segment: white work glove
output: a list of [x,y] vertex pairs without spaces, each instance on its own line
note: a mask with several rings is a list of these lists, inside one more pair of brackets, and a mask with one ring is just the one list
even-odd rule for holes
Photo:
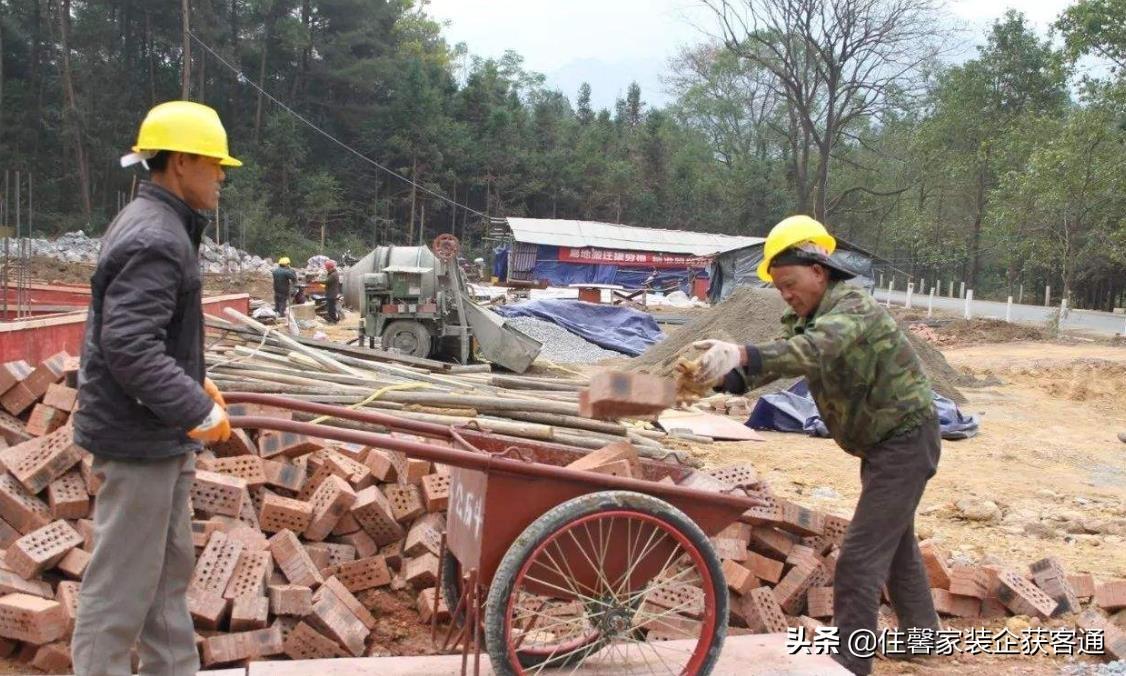
[[742,348],[736,344],[715,340],[694,341],[693,347],[708,350],[698,360],[699,368],[696,374],[696,382],[712,384],[716,383],[723,379],[729,371],[740,366],[742,362]]

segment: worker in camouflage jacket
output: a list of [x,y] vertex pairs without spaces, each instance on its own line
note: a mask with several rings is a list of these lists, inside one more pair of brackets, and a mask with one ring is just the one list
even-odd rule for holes
[[764,281],[772,282],[790,307],[782,319],[784,338],[773,343],[743,346],[708,339],[694,344],[707,350],[700,359],[699,379],[738,395],[781,377],[805,377],[824,423],[839,447],[861,459],[861,493],[837,560],[834,583],[834,617],[840,639],[839,654],[832,657],[855,674],[871,673],[871,653],[861,646],[876,630],[881,592],[885,583],[901,628],[937,629],[939,625],[914,530],[914,515],[928,480],[935,474],[940,453],[940,435],[931,388],[915,352],[893,318],[864,290],[844,283],[854,274],[830,257],[837,243],[819,222],[805,216],[793,216],[775,225],[767,239],[758,273]]

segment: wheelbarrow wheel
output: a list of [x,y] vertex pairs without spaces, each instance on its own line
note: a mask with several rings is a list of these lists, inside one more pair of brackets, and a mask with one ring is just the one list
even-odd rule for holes
[[680,510],[653,496],[625,491],[607,491],[580,496],[551,509],[526,528],[505,553],[490,585],[485,612],[485,642],[494,669],[500,674],[513,675],[587,664],[615,674],[645,673],[708,674],[714,666],[726,634],[729,598],[719,559],[703,531]]

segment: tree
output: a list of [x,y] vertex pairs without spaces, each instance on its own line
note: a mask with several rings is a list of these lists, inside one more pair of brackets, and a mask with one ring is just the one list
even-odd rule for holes
[[1080,0],[1065,10],[1055,24],[1056,28],[1063,33],[1069,54],[1073,59],[1082,55],[1096,55],[1110,61],[1114,69],[1121,73],[1126,69],[1126,5],[1118,0]]
[[[828,209],[832,152],[846,137],[846,130],[861,118],[879,115],[891,105],[891,95],[913,87],[912,77],[920,67],[940,54],[938,14],[931,0],[703,0],[717,15],[725,46],[740,58],[770,72],[772,89],[786,104],[786,111],[804,136],[794,151],[798,158],[795,175],[797,208],[825,219]],[[812,175],[807,167],[815,156]]]

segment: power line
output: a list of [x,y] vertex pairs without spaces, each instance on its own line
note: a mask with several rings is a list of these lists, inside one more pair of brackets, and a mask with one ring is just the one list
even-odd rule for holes
[[454,207],[459,207],[477,216],[486,217],[483,213],[449,198],[426,187],[374,160],[340,140],[285,104],[249,78],[238,68],[227,61],[193,32],[189,30],[187,34],[217,60],[235,74],[239,83],[249,85],[271,101],[335,144],[364,161],[394,177]]

